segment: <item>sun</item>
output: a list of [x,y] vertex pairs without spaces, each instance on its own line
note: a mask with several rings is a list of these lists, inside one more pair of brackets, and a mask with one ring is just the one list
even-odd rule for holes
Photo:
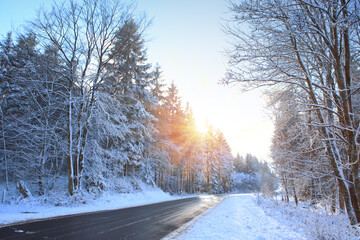
[[203,134],[207,133],[208,129],[208,122],[206,118],[197,117],[195,123],[196,123],[197,131],[198,131]]

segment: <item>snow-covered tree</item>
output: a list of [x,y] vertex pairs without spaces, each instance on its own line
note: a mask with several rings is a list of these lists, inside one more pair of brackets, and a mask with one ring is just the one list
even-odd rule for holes
[[225,193],[232,190],[233,182],[234,169],[234,165],[233,161],[234,157],[232,156],[231,149],[225,137],[222,132],[218,131],[217,130],[216,139],[216,140],[218,148],[218,153],[219,169],[217,173],[219,180],[219,192],[221,193]]
[[[302,110],[311,112],[313,117],[307,124],[316,128],[325,149],[323,153],[327,156],[328,163],[331,168],[330,174],[337,179],[338,186],[344,200],[349,218],[352,224],[357,224],[360,220],[359,197],[360,191],[357,131],[358,133],[358,122],[354,120],[353,95],[359,89],[352,73],[356,63],[351,60],[357,55],[358,43],[358,5],[358,1],[304,1],[300,0],[286,1],[261,0],[263,1],[249,1],[240,3],[232,2],[231,9],[234,15],[233,21],[227,30],[234,38],[234,50],[230,55],[231,66],[226,78],[225,82],[248,82],[250,87],[269,86],[275,86],[280,87],[290,85],[299,89],[306,97],[306,104]],[[246,28],[241,28],[242,24],[246,24]]]
[[125,135],[125,139],[120,144],[120,149],[123,153],[124,171],[124,175],[132,174],[136,168],[139,168],[142,164],[141,160],[145,157],[145,145],[152,140],[152,134],[154,130],[153,122],[154,118],[150,111],[152,105],[156,104],[156,99],[151,95],[150,88],[152,79],[151,66],[147,61],[144,44],[144,40],[142,36],[143,31],[141,23],[136,23],[134,19],[129,19],[125,23],[117,32],[111,56],[112,61],[109,65],[108,69],[112,74],[106,82],[108,86],[112,86],[116,95],[119,99],[119,103],[123,109],[123,113],[126,119],[126,124],[129,128],[129,132]]
[[26,26],[27,30],[13,39],[10,33],[0,44],[0,120],[1,126],[0,143],[0,172],[9,188],[9,182],[19,182],[18,186],[24,190],[26,181],[32,185],[29,189],[45,196],[65,182],[60,180],[67,177],[68,194],[76,199],[82,199],[84,191],[98,194],[105,190],[122,190],[120,184],[128,179],[136,186],[137,178],[172,193],[194,193],[202,191],[221,193],[232,190],[233,168],[231,150],[223,134],[212,129],[204,136],[197,131],[193,114],[190,105],[183,106],[179,91],[173,82],[165,89],[159,65],[153,70],[147,59],[144,32],[149,24],[145,20],[135,17],[132,5],[126,6],[117,0],[66,0],[60,3],[54,2],[50,10],[40,9],[37,18]]
[[66,1],[60,5],[55,3],[51,11],[40,10],[38,19],[32,23],[32,27],[42,42],[55,47],[61,61],[63,79],[63,85],[66,90],[66,96],[67,142],[67,154],[68,176],[69,182],[68,186],[70,195],[73,195],[77,190],[81,189],[81,182],[82,172],[86,164],[85,152],[88,136],[90,123],[96,98],[96,94],[100,85],[104,80],[107,75],[106,67],[111,59],[110,52],[114,43],[117,31],[119,28],[129,16],[129,8],[122,6],[119,2],[113,1],[102,1],[92,0],[78,2],[70,1]]
[[11,171],[7,171],[6,175],[10,175],[13,181],[25,179],[34,183],[38,182],[39,194],[44,194],[46,182],[52,176],[57,175],[63,155],[61,148],[62,140],[59,139],[56,132],[61,130],[61,105],[58,104],[63,101],[62,94],[62,88],[55,73],[56,67],[56,53],[52,52],[48,46],[42,54],[39,50],[36,36],[32,32],[25,35],[20,35],[15,44],[12,43],[10,34],[2,48],[1,70],[2,96],[1,106],[2,114],[2,138],[3,146],[2,151],[6,160],[9,164]]

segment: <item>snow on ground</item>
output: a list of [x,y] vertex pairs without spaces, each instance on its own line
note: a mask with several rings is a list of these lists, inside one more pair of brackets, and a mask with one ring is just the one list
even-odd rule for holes
[[[274,239],[279,240],[284,239],[288,240],[295,239],[319,239],[360,240],[360,232],[350,226],[344,214],[328,215],[323,208],[304,204],[298,207],[291,203],[290,204],[258,197],[253,194],[239,194],[230,196],[218,205],[202,214],[166,238],[179,240],[204,239],[208,240],[215,239],[269,240]],[[53,203],[47,205],[43,199],[34,197],[30,199],[23,199],[19,201],[12,200],[7,204],[0,204],[0,225],[13,223],[21,221],[88,212],[122,208],[178,199],[181,196],[171,196],[157,188],[141,185],[141,191],[117,194],[112,192],[104,192],[99,198],[89,198],[85,194],[86,203],[70,202],[68,198],[58,199],[52,197]],[[59,206],[54,206],[54,200],[58,201]]]
[[147,204],[177,199],[181,196],[171,196],[156,188],[148,188],[148,189],[135,193],[125,193],[121,194],[105,193],[100,197],[96,199],[90,200],[85,204],[78,204],[67,206],[56,206],[48,204],[45,204],[35,199],[24,199],[17,203],[4,204],[0,204],[0,224],[8,224],[20,221],[35,219],[45,218],[64,215],[81,213],[122,208]]
[[329,211],[324,208],[323,204],[312,204],[309,202],[300,202],[298,207],[292,200],[290,203],[286,203],[277,199],[271,199],[260,197],[256,200],[268,216],[278,219],[284,219],[284,222],[293,227],[303,229],[306,235],[311,239],[315,239],[354,240],[360,240],[360,229],[351,226],[347,217],[346,214],[338,212],[335,214],[329,214]]
[[189,240],[194,239],[204,239],[209,240],[214,239],[219,240],[224,239],[228,240],[235,239],[240,239],[245,240],[249,239],[254,240],[279,240],[284,239],[289,240],[294,239],[295,240],[307,239],[302,229],[296,227],[292,228],[287,224],[282,221],[287,221],[283,218],[279,218],[275,219],[267,215],[256,202],[256,197],[252,194],[242,194],[240,195],[234,195],[227,198],[216,207],[207,211],[204,215],[197,218],[190,224],[186,224],[184,229],[178,231],[168,237],[167,239]]

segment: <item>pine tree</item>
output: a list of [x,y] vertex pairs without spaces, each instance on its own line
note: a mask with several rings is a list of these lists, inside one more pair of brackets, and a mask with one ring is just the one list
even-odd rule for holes
[[178,89],[172,81],[172,84],[168,87],[164,101],[162,106],[161,117],[164,121],[163,125],[163,129],[160,130],[160,133],[163,139],[169,158],[168,160],[170,164],[170,170],[167,175],[168,180],[166,180],[167,184],[166,188],[173,192],[179,192],[181,183],[182,165],[181,153],[181,149],[183,141],[184,112],[182,108],[181,99],[178,93]]
[[[20,35],[15,45],[10,45],[11,40],[9,36],[4,46],[2,55],[8,64],[2,64],[2,81],[4,88],[2,111],[3,141],[3,151],[9,161],[10,165],[16,165],[16,179],[26,179],[34,182],[38,182],[39,190],[39,194],[44,194],[46,181],[52,182],[51,177],[58,173],[59,169],[51,166],[58,166],[63,154],[60,146],[61,142],[55,132],[61,128],[61,104],[63,101],[59,81],[55,74],[56,63],[54,63],[56,57],[51,54],[49,49],[42,54],[37,47],[37,40],[35,34],[30,33],[26,35]],[[13,176],[13,170],[9,173]]]
[[111,62],[107,68],[112,74],[105,80],[108,87],[112,87],[114,94],[118,98],[117,102],[122,108],[122,112],[125,118],[125,123],[130,130],[125,134],[125,138],[119,145],[122,155],[124,163],[124,176],[134,174],[135,169],[139,169],[145,156],[145,145],[152,141],[152,134],[154,130],[153,122],[155,117],[147,109],[151,109],[151,105],[156,103],[156,99],[151,96],[150,89],[150,84],[152,80],[151,65],[147,63],[146,52],[144,46],[144,41],[142,37],[142,26],[134,20],[130,19],[117,31],[113,49],[111,53],[112,64]]
[[153,115],[155,119],[152,123],[155,129],[152,135],[153,140],[152,142],[148,141],[146,145],[146,155],[144,160],[145,162],[142,171],[141,175],[144,176],[146,182],[149,182],[162,188],[164,187],[164,176],[166,172],[169,172],[170,167],[168,163],[169,158],[169,154],[166,150],[166,142],[161,132],[165,127],[165,121],[163,118],[163,107],[165,96],[165,85],[163,82],[161,67],[157,64],[152,74],[152,80],[148,83],[150,83],[150,91],[152,98],[156,101],[153,103],[147,104],[147,110]]
[[218,151],[219,165],[219,170],[217,173],[219,181],[219,191],[220,193],[224,193],[232,190],[233,180],[234,168],[233,159],[234,159],[231,152],[231,149],[224,135],[221,131],[217,131],[216,135],[216,139]]
[[205,179],[205,191],[210,193],[211,192],[217,192],[219,184],[218,178],[217,178],[216,174],[219,170],[218,161],[218,150],[216,147],[216,137],[212,126],[209,126],[206,134],[204,138],[203,154],[205,165],[204,173]]

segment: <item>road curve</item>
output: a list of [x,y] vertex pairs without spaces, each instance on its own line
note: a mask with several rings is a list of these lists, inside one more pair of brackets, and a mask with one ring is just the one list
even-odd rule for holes
[[44,220],[35,221],[21,224],[14,224],[6,226],[0,228],[0,239],[75,239],[79,240],[84,239],[88,240],[93,239],[155,239],[160,239],[192,219],[210,207],[224,199],[224,196],[217,196],[212,195],[206,196],[188,198],[141,206],[122,209],[97,212],[66,216]]

